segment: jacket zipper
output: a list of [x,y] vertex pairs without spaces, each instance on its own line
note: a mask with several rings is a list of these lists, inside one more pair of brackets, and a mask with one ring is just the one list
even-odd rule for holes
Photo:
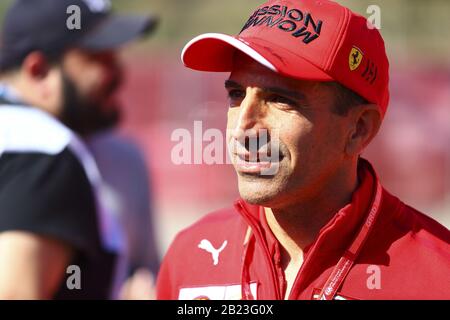
[[[298,288],[301,282],[301,278],[302,273],[312,258],[311,257],[315,255],[318,246],[319,238],[317,238],[310,249],[309,253],[300,268],[297,274],[288,297],[288,300],[291,300],[293,296],[297,296],[298,298],[299,292]],[[326,229],[328,230],[333,225],[336,218],[335,217],[334,215],[333,220],[329,221],[329,222],[325,228]]]
[[272,262],[269,250],[262,239],[262,235],[258,227],[254,222],[250,214],[242,204],[238,202],[239,207],[242,214],[247,222],[253,230],[253,232],[256,238],[260,243],[264,250],[264,256],[266,263],[269,267],[271,272],[270,273],[271,281],[275,292],[276,300],[281,300],[281,295],[278,281],[276,281],[277,275],[275,268]]

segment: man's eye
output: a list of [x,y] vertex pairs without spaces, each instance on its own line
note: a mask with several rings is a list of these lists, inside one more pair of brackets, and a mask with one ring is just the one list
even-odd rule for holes
[[245,98],[245,91],[243,90],[233,89],[228,91],[228,95],[229,105],[230,107],[239,106],[241,101]]
[[233,89],[228,91],[228,96],[229,98],[234,100],[239,99],[243,99],[245,96],[245,92],[243,90]]

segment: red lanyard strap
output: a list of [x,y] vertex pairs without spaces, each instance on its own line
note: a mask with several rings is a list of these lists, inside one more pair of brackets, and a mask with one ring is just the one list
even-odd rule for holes
[[246,235],[244,241],[244,251],[242,265],[241,276],[242,274],[241,284],[242,284],[241,288],[242,300],[256,300],[251,292],[250,283],[250,277],[248,267],[247,267],[253,255],[254,247],[255,244],[251,236],[251,230],[250,226],[247,230]]
[[376,194],[370,210],[365,221],[357,235],[352,243],[341,258],[333,270],[330,276],[326,282],[319,296],[319,300],[333,300],[338,290],[342,284],[349,272],[361,250],[371,231],[379,214],[379,209],[381,201],[382,189],[381,185],[377,180]]

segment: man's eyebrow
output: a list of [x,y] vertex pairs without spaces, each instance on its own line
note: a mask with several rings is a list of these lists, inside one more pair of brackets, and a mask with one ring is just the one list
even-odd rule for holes
[[[285,88],[275,87],[265,87],[267,88],[262,88],[262,91],[266,93],[273,93],[292,98],[301,102],[306,103],[307,99],[305,95],[299,91],[286,89]],[[226,80],[225,83],[225,88],[228,89],[241,89],[244,87],[235,81],[231,80]]]
[[224,86],[225,84],[225,88],[230,88],[239,89],[243,87],[238,83],[232,80],[226,80]]
[[263,91],[267,93],[273,93],[292,98],[302,102],[306,102],[307,100],[305,95],[299,91],[295,90],[290,90],[278,87],[270,87],[266,88],[263,88]]

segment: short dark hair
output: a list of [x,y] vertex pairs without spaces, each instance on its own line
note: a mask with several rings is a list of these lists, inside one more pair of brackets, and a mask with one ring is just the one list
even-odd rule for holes
[[370,104],[367,100],[352,90],[344,86],[337,82],[324,82],[324,84],[332,88],[335,92],[335,99],[333,109],[332,111],[336,114],[342,116],[347,116],[351,109],[359,105],[366,104]]
[[[20,69],[22,64],[25,59],[32,51],[20,56],[6,60],[0,62],[0,74],[1,74]],[[62,51],[49,53],[40,51],[46,59],[49,65],[54,66],[60,64],[66,51],[64,50]]]

